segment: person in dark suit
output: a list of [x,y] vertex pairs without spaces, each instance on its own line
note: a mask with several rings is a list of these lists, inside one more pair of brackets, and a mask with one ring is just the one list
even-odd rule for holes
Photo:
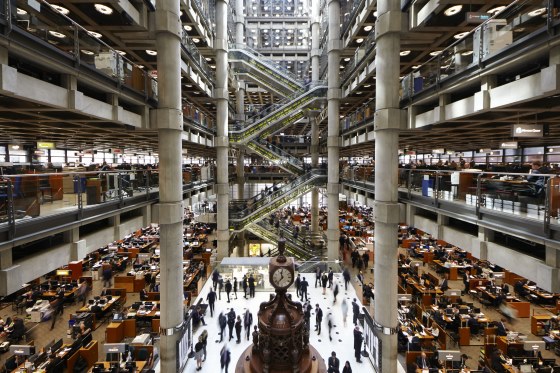
[[328,373],[339,373],[339,368],[340,362],[338,358],[337,359],[336,354],[334,351],[331,353],[331,357],[329,357],[328,362]]
[[213,318],[214,306],[216,299],[216,293],[212,287],[211,287],[206,299],[208,302],[209,307],[211,315]]
[[426,355],[426,354],[423,350],[420,355],[416,359],[416,363],[420,369],[428,369],[432,366],[430,366],[430,362]]
[[495,346],[490,355],[491,357],[491,368],[497,373],[501,373],[505,372],[503,365],[504,362],[500,355],[500,351]]
[[446,273],[445,276],[441,284],[440,285],[440,289],[445,292],[445,291],[449,289],[448,282],[448,276]]
[[353,333],[354,337],[354,348],[356,361],[361,364],[361,348],[363,339],[363,335],[358,326],[356,326]]
[[507,334],[507,329],[505,325],[505,321],[507,321],[503,318],[502,317],[500,321],[497,325],[497,335],[500,336],[506,336]]

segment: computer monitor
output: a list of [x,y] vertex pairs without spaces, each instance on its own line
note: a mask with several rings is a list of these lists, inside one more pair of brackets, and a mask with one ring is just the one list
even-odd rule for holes
[[95,300],[94,299],[90,299],[89,301],[88,299],[88,304],[90,305],[94,305],[95,304]]
[[103,347],[106,354],[121,353],[125,352],[127,350],[126,348],[126,344],[124,343],[105,343]]
[[461,351],[455,350],[439,350],[438,353],[438,359],[441,361],[460,361],[461,359]]
[[523,346],[523,347],[525,351],[540,350],[544,350],[545,348],[545,342],[543,341],[524,341]]
[[35,352],[35,347],[30,345],[11,345],[9,348],[10,352],[14,355],[23,356],[29,356],[34,354]]
[[459,314],[468,314],[469,309],[467,308],[460,308],[459,310]]
[[398,296],[397,298],[399,302],[408,302],[412,301],[412,294],[398,294]]
[[453,309],[451,308],[446,308],[445,310],[445,314],[448,315],[448,316],[453,314]]
[[90,332],[84,336],[82,340],[82,344],[83,346],[87,346],[92,340],[92,333]]
[[58,350],[62,347],[63,343],[63,339],[60,339],[54,343],[51,348],[51,352],[52,350],[53,352]]
[[519,368],[519,372],[522,373],[532,373],[533,371],[533,366],[530,364],[520,364]]

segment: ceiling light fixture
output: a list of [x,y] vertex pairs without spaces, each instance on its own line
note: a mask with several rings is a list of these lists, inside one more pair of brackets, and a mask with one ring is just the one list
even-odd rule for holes
[[546,12],[546,8],[543,7],[532,11],[527,14],[531,17],[534,17],[539,16],[545,13]]
[[87,31],[90,36],[97,38],[101,38],[102,36],[102,34],[92,31]]
[[362,43],[364,39],[363,38],[359,38],[355,41],[358,43]]
[[106,5],[97,3],[95,4],[94,5],[95,9],[100,13],[106,15],[110,15],[113,13],[113,9]]
[[26,15],[27,13],[27,11],[23,10],[25,9],[17,8],[17,15]]
[[89,50],[83,49],[80,51],[84,54],[88,55],[92,55],[95,53]]
[[436,50],[438,51],[433,51],[429,53],[432,56],[437,56],[441,54],[443,52],[440,50]]
[[458,33],[454,35],[454,38],[457,39],[461,39],[469,34],[469,32],[460,32],[462,33]]
[[60,13],[64,15],[66,15],[70,13],[70,11],[66,8],[59,5],[53,4],[51,4],[51,7]]
[[364,27],[364,31],[367,31],[365,32],[372,30],[373,26],[372,25],[368,25]]
[[207,62],[211,61],[211,58],[209,57],[204,58],[207,60],[205,61],[209,61]]
[[458,13],[462,10],[462,5],[454,5],[444,11],[444,14],[447,16],[452,16]]
[[350,57],[345,57],[347,58],[344,58],[345,63],[346,62],[350,61]]
[[195,43],[199,43],[200,41],[200,39],[198,38],[194,38],[191,40]]
[[466,51],[460,54],[463,56],[467,56],[473,54],[473,53],[472,49],[471,51]]
[[157,55],[157,51],[151,50],[146,50],[146,53],[151,56],[155,56]]
[[412,52],[409,50],[405,50],[400,52],[400,56],[406,56],[410,54]]
[[184,25],[183,27],[186,31],[190,31],[192,30],[192,26],[188,25]]
[[126,55],[126,52],[125,52],[121,50],[115,50],[116,52],[122,56]]
[[371,84],[368,84],[364,85],[364,88],[368,88],[371,87]]
[[497,7],[489,10],[486,12],[494,15],[499,13],[505,9],[507,7],[505,6],[499,6]]
[[67,36],[62,33],[55,31],[49,31],[49,32],[51,35],[61,39],[66,37]]

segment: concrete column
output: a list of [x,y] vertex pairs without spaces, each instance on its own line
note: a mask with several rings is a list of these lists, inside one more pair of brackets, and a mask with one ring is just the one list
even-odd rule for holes
[[487,228],[482,227],[478,227],[478,238],[480,242],[480,252],[479,259],[482,260],[487,260],[488,256],[488,248],[487,243],[493,241],[494,237],[494,231]]
[[[244,187],[245,183],[244,166],[244,150],[240,149],[237,155],[237,176],[238,194],[237,199],[244,199]],[[240,257],[249,256],[248,247],[245,241],[245,232],[243,231],[238,234],[238,248],[237,255]]]
[[556,268],[560,267],[560,244],[548,242],[549,243],[545,243],[545,261],[546,265]]
[[491,104],[490,99],[490,92],[492,88],[497,86],[497,76],[482,76],[481,90],[475,93],[474,100],[474,109],[478,111],[479,110],[484,110],[489,109]]
[[445,115],[446,105],[450,103],[451,101],[451,95],[447,94],[441,94],[443,95],[439,95],[439,103],[438,112],[439,118],[436,118],[436,122],[440,120],[440,122],[445,120]]
[[398,138],[401,125],[401,113],[399,109],[399,58],[401,21],[400,0],[380,0],[377,4],[378,18],[376,22],[376,69],[377,73],[376,88],[375,137],[376,140],[375,153],[376,166],[375,171],[376,188],[375,199],[375,218],[376,222],[374,280],[376,296],[374,319],[383,327],[380,337],[382,344],[382,361],[383,371],[397,372],[397,346],[396,329],[398,325],[397,312],[397,281],[386,281],[397,277],[398,240],[396,227],[399,222],[398,189]]
[[79,228],[74,228],[63,232],[63,239],[64,243],[70,243],[78,241],[80,238],[79,232]]
[[243,11],[244,1],[242,0],[237,0],[235,3],[235,20],[236,32],[235,37],[237,48],[245,44],[244,38],[245,34],[245,30],[244,23],[245,20],[244,15],[244,9]]
[[328,181],[327,185],[328,203],[328,216],[327,247],[327,256],[328,260],[334,260],[338,259],[339,243],[339,237],[340,233],[338,224],[339,194],[339,145],[340,141],[339,132],[339,102],[341,95],[339,71],[341,42],[340,37],[340,4],[339,0],[328,0],[328,6],[329,32],[328,39],[328,93],[327,97],[328,101],[328,136],[327,140],[328,158]]
[[216,100],[217,111],[216,115],[217,129],[215,140],[215,145],[217,152],[217,184],[216,182],[217,194],[218,211],[217,220],[217,239],[218,243],[217,258],[220,260],[229,255],[229,220],[228,209],[229,201],[228,178],[228,149],[229,145],[228,134],[228,84],[227,80],[228,58],[227,54],[228,50],[227,37],[227,0],[217,0],[215,5],[216,9],[216,35],[214,43],[214,47],[216,51],[216,80],[214,90],[214,96]]
[[243,81],[238,81],[238,89],[236,92],[236,120],[238,120],[242,122],[245,121],[245,101],[246,87],[246,83]]
[[314,83],[319,80],[320,68],[320,54],[321,56],[320,47],[320,18],[319,14],[320,8],[320,0],[311,0],[311,16],[310,20],[311,28],[311,70],[312,74],[311,77],[311,81]]
[[159,106],[156,112],[159,142],[159,191],[160,199],[158,213],[159,217],[161,254],[160,259],[161,286],[160,291],[161,302],[160,319],[160,355],[162,372],[174,372],[178,370],[176,359],[176,345],[183,322],[183,300],[182,245],[183,241],[182,230],[183,211],[182,194],[182,142],[181,137],[183,124],[180,87],[181,41],[182,30],[180,18],[179,0],[157,0],[155,17],[156,33],[156,44],[158,48],[157,66],[159,87]]
[[[318,154],[319,142],[319,127],[317,121],[315,117],[308,117],[311,122],[311,166],[316,169],[318,166],[319,152]],[[314,236],[318,236],[319,232],[319,191],[318,187],[314,187],[311,191],[311,232]]]
[[1,47],[0,50],[0,64],[6,65],[9,63],[8,60],[9,55],[8,53],[8,49],[4,47]]
[[118,240],[122,239],[121,231],[120,230],[121,226],[120,219],[120,215],[116,215],[108,218],[109,223],[113,228],[113,240]]
[[442,240],[444,235],[444,228],[449,222],[449,217],[442,214],[438,214],[437,217],[438,229],[436,238]]
[[406,204],[406,224],[409,226],[414,227],[414,219],[416,212],[416,206],[414,206],[410,204]]
[[8,249],[1,251],[0,252],[0,270],[3,270],[8,268],[12,266],[13,265],[12,256],[12,250],[13,249],[9,248]]
[[152,218],[151,214],[152,210],[150,206],[145,206],[141,208],[142,214],[142,223],[143,227],[145,227],[149,226],[152,222]]
[[550,66],[560,64],[560,47],[554,47],[550,49],[549,54],[549,64]]

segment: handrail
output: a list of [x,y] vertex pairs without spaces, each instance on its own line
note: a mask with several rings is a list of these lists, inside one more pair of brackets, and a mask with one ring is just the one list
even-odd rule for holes
[[268,141],[262,138],[258,138],[253,141],[249,143],[249,147],[251,144],[255,144],[266,149],[267,152],[271,152],[275,155],[281,159],[279,163],[283,164],[287,163],[293,167],[297,168],[303,171],[304,165],[303,161],[280,148],[274,145]]
[[295,74],[288,70],[280,66],[275,64],[274,61],[268,58],[259,52],[245,44],[234,43],[230,47],[230,49],[242,50],[250,53],[257,57],[261,63],[265,65],[269,68],[278,71],[300,86],[303,85],[299,79]]

